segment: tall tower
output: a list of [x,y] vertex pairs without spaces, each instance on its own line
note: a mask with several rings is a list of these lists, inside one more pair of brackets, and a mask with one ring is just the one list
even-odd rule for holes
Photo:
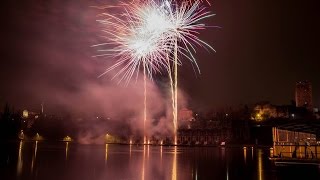
[[307,81],[298,81],[300,82],[296,82],[295,95],[296,107],[304,107],[311,111],[312,111],[313,107],[312,102],[312,87],[311,82]]

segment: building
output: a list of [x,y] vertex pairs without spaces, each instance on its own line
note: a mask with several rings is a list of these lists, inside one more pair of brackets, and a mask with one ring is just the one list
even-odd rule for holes
[[300,81],[296,83],[295,94],[296,107],[304,107],[310,111],[314,110],[313,109],[312,100],[312,87],[311,82],[307,81]]
[[230,140],[230,133],[231,133],[229,129],[219,128],[215,128],[217,129],[179,129],[178,132],[178,144],[185,145],[219,145],[222,143],[220,142],[225,142]]
[[[249,126],[248,121],[243,114],[237,111],[232,111],[227,113],[225,112],[220,112],[209,114],[195,113],[194,118],[187,118],[184,125],[179,125],[178,134],[178,144],[187,145],[219,145],[227,143],[228,144],[235,144],[248,143],[250,139]],[[183,110],[185,111],[180,112],[187,112],[187,110]],[[187,114],[191,113],[184,113]]]
[[41,113],[29,111],[27,110],[23,110],[22,113],[22,119],[25,124],[24,125],[25,128],[31,128],[34,124],[36,120],[38,120],[41,115]]
[[257,103],[254,107],[252,112],[251,117],[252,120],[261,121],[274,118],[289,118],[290,108],[289,106],[279,106],[273,105],[268,102],[260,102],[262,103]]
[[271,148],[270,155],[272,157],[294,158],[311,159],[320,159],[320,151],[319,134],[317,133],[319,130],[319,125],[320,125],[318,121],[310,121],[306,122],[296,121],[281,125],[282,126],[274,127],[273,126],[272,131],[273,147]]

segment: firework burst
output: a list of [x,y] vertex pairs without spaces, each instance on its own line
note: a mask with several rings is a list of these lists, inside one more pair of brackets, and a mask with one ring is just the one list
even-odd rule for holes
[[[144,127],[146,119],[146,76],[152,79],[153,73],[161,73],[163,69],[168,73],[170,80],[172,98],[173,116],[174,131],[176,144],[177,116],[177,77],[178,65],[182,65],[181,59],[184,57],[194,64],[200,74],[200,69],[194,56],[197,46],[215,51],[211,46],[198,37],[199,31],[209,27],[200,21],[213,16],[200,1],[192,1],[188,0],[180,2],[165,0],[151,0],[128,3],[121,3],[119,6],[111,8],[121,8],[124,12],[119,14],[104,13],[100,14],[103,18],[97,21],[103,25],[103,31],[106,35],[102,36],[107,39],[107,43],[98,44],[93,46],[106,46],[106,49],[99,50],[100,54],[96,56],[108,56],[117,60],[115,64],[108,68],[101,76],[109,72],[118,69],[113,78],[119,76],[120,78],[119,82],[124,81],[128,84],[134,75],[138,76],[140,68],[142,67],[144,76]],[[108,9],[110,7],[102,7]]]
[[[200,70],[194,57],[195,49],[196,45],[207,48],[214,49],[198,37],[199,31],[208,27],[200,21],[206,18],[213,16],[199,1],[192,3],[185,1],[180,4],[166,0],[161,0],[157,1],[153,0],[136,3],[121,3],[119,6],[111,8],[119,8],[123,9],[123,13],[115,14],[107,13],[103,13],[99,16],[104,18],[97,21],[103,25],[103,31],[106,35],[102,36],[107,39],[107,43],[98,44],[93,46],[102,46],[108,48],[98,50],[100,54],[95,56],[107,56],[117,60],[115,64],[108,68],[101,76],[113,70],[118,70],[114,77],[121,76],[120,81],[125,80],[127,84],[134,74],[138,75],[139,69],[144,66],[149,77],[152,78],[152,73],[161,73],[163,69],[167,69],[167,54],[174,54],[174,49],[176,44],[178,45],[177,49],[179,54],[185,57],[195,65],[200,73]],[[182,64],[180,60],[178,58],[178,64]],[[111,9],[107,7],[107,10]]]

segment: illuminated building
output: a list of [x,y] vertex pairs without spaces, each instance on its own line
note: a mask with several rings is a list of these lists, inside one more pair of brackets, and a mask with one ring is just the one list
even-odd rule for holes
[[304,107],[311,111],[312,111],[313,107],[312,102],[312,87],[311,82],[307,81],[300,81],[296,83],[295,94],[296,107]]
[[31,128],[35,122],[37,120],[38,120],[41,115],[40,113],[34,112],[27,110],[23,110],[22,115],[23,123],[25,123],[25,126],[23,127],[30,128]]
[[251,117],[252,120],[261,121],[266,120],[272,118],[289,118],[289,106],[279,106],[273,105],[267,102],[263,102],[265,103],[260,103],[256,104],[253,110]]
[[[270,155],[275,157],[292,158],[306,158],[319,159],[320,150],[319,141],[317,138],[318,136],[317,132],[319,127],[317,121],[312,122],[308,124],[299,122],[291,123],[286,124],[279,127],[272,127],[273,147]],[[309,127],[315,127],[313,129]]]

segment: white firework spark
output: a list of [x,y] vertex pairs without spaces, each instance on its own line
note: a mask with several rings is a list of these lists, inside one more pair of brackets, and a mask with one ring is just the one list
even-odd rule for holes
[[[127,84],[135,73],[137,78],[142,65],[144,77],[144,130],[147,118],[146,81],[146,76],[152,77],[153,73],[157,72],[161,73],[161,69],[165,69],[170,78],[173,114],[174,136],[174,144],[177,144],[177,129],[178,125],[177,118],[178,112],[177,93],[177,83],[178,65],[182,64],[178,55],[185,57],[195,65],[200,73],[200,69],[193,54],[196,53],[196,46],[207,48],[214,50],[210,45],[203,41],[198,36],[200,31],[207,27],[201,20],[214,16],[197,0],[193,2],[190,0],[186,0],[179,3],[166,0],[149,0],[130,3],[129,4],[123,3],[118,7],[124,8],[124,13],[114,15],[110,13],[102,13],[103,19],[97,21],[104,25],[103,31],[106,35],[107,43],[99,44],[94,46],[106,46],[111,49],[99,50],[103,53],[96,56],[110,56],[117,59],[117,62],[106,70],[101,76],[111,71],[120,68],[114,77],[121,76],[120,81],[125,80]],[[144,145],[146,142],[146,134],[144,131]]]
[[[118,14],[106,13],[101,14],[104,19],[97,20],[104,26],[103,32],[106,33],[105,37],[108,43],[98,44],[94,46],[106,46],[108,49],[98,50],[103,53],[96,56],[110,56],[118,61],[106,70],[101,76],[113,70],[118,69],[114,77],[121,76],[120,81],[124,80],[128,83],[134,74],[138,75],[139,70],[142,65],[145,68],[150,78],[152,78],[152,74],[157,72],[161,73],[163,69],[169,69],[167,58],[168,54],[173,54],[176,43],[178,53],[194,63],[200,72],[199,68],[194,57],[195,50],[197,45],[207,48],[214,49],[198,37],[199,31],[208,27],[200,20],[213,16],[199,1],[192,2],[188,1],[184,1],[180,4],[166,0],[152,0],[129,3],[122,3],[116,8],[122,8],[123,12]],[[180,59],[178,63],[181,64]]]

